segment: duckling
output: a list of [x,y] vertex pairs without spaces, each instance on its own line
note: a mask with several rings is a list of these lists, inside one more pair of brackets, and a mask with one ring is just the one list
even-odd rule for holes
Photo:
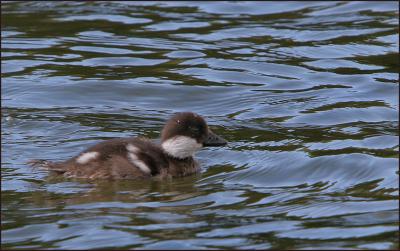
[[197,162],[194,158],[195,153],[204,147],[214,147],[227,145],[227,141],[210,130],[205,120],[200,115],[190,112],[180,112],[172,116],[166,123],[161,132],[161,143],[157,144],[153,141],[149,139],[141,137],[116,138],[101,142],[85,150],[76,156],[61,162],[54,162],[43,160],[32,160],[27,163],[34,167],[39,166],[43,168],[66,177],[76,178],[97,179],[135,179],[156,177],[160,178],[171,177],[181,177],[191,175],[199,172],[199,166]]

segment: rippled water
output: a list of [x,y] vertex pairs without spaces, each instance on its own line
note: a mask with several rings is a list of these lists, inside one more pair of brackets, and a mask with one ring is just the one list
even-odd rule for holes
[[[83,249],[97,248],[198,249],[207,248],[286,249],[319,248],[398,249],[399,215],[399,157],[398,10],[399,4],[395,2],[121,2],[2,2],[2,90],[2,195],[2,248],[38,248]],[[197,155],[202,167],[202,174],[170,181],[106,181],[90,182],[53,177],[40,170],[33,170],[23,163],[32,158],[60,160],[68,158],[102,139],[139,135],[156,138],[165,120],[176,111],[193,111],[205,116],[214,131],[229,140],[229,146],[216,149],[205,149]]]

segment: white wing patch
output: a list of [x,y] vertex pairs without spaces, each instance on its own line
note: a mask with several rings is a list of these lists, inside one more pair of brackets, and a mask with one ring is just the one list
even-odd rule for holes
[[202,144],[199,144],[195,139],[185,136],[177,136],[167,140],[162,143],[162,148],[170,155],[177,158],[183,159],[194,155],[194,153],[202,148]]
[[88,152],[84,153],[76,159],[76,162],[79,164],[86,164],[91,160],[97,158],[99,154],[98,152]]
[[150,168],[141,160],[138,158],[136,154],[140,152],[140,149],[137,147],[131,144],[129,144],[125,147],[128,151],[128,158],[131,163],[137,167],[142,171],[147,174],[150,174],[151,172]]
[[127,147],[126,147],[129,152],[137,153],[141,150],[140,149],[132,144],[128,144]]

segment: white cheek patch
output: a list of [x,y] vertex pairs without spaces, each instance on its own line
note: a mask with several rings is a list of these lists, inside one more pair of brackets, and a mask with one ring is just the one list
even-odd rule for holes
[[86,152],[88,153],[84,153],[76,159],[76,162],[79,164],[85,164],[89,162],[89,161],[98,157],[99,153],[97,152]]
[[131,152],[128,152],[128,158],[131,163],[135,166],[137,167],[142,171],[147,174],[150,174],[151,172],[151,171],[147,165],[142,161],[138,159],[137,155]]
[[195,139],[185,136],[177,136],[167,140],[162,143],[162,148],[170,155],[174,157],[182,159],[185,158],[193,156],[195,152],[201,149],[203,144],[199,144]]

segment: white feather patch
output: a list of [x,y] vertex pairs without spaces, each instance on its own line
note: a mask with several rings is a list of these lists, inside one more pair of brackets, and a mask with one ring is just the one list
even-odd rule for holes
[[195,139],[185,136],[177,136],[167,140],[162,143],[162,148],[170,155],[177,158],[183,159],[194,155],[194,153],[202,148],[202,144],[199,144]]
[[128,152],[128,158],[131,163],[137,167],[142,171],[145,173],[150,174],[151,172],[150,168],[142,161],[138,159],[137,155],[131,152]]
[[132,144],[128,144],[126,147],[128,151],[133,153],[137,153],[141,150],[140,149]]
[[97,152],[88,152],[84,153],[76,159],[76,162],[79,164],[85,164],[87,163],[91,160],[97,158],[97,156],[100,154]]

